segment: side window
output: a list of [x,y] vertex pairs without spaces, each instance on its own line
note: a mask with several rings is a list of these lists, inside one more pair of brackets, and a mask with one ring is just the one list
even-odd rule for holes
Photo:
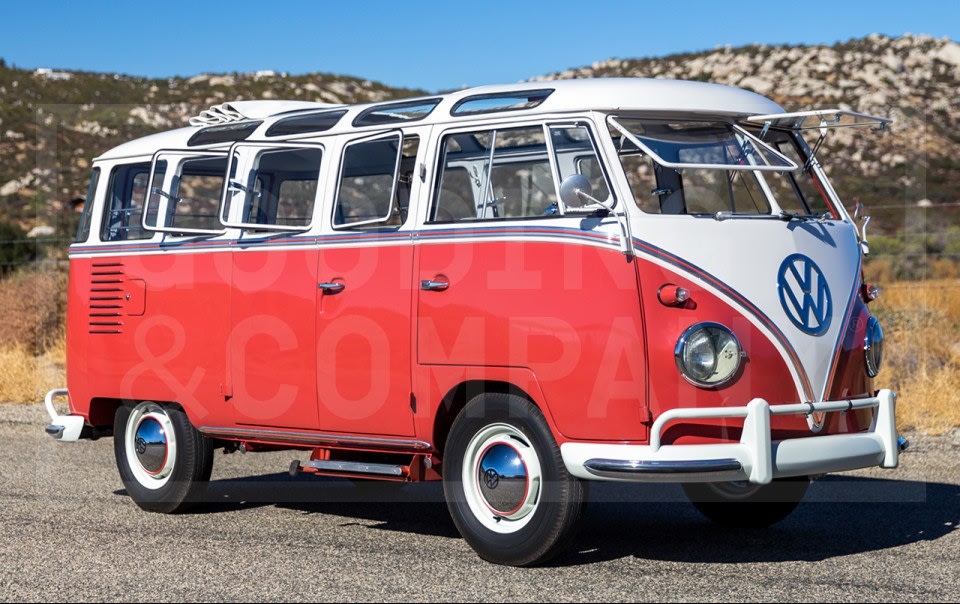
[[333,227],[400,226],[406,221],[419,144],[417,136],[405,136],[401,147],[401,136],[397,134],[378,139],[348,144],[344,150],[333,220]]
[[166,227],[217,230],[221,227],[218,213],[227,165],[227,157],[203,157],[185,160],[181,165],[179,175],[174,181],[171,193],[173,197],[167,207],[167,219],[165,223]]
[[590,182],[592,190],[592,196],[601,201],[607,201],[610,195],[609,188],[589,132],[586,126],[579,125],[567,127],[550,127],[551,140],[556,158],[558,173],[561,182],[569,176],[579,174],[587,177]]
[[490,220],[548,216],[558,213],[556,188],[543,126],[451,134],[444,137],[442,149],[437,192],[431,215],[431,222],[467,220]]
[[90,181],[85,199],[83,211],[75,240],[76,243],[81,243],[86,241],[89,237],[93,209],[99,178],[101,173],[100,168],[94,168]]
[[[775,178],[767,178],[780,205],[787,211],[798,211],[802,213],[823,214],[829,210],[827,203],[810,172],[802,169],[798,172],[778,174]],[[780,152],[802,167],[805,163],[801,158],[795,146],[784,132],[782,140],[774,142],[773,146]]]
[[246,187],[252,192],[245,196],[244,208],[241,219],[241,223],[300,227],[306,227],[311,224],[317,191],[323,151],[319,148],[281,148],[263,150],[257,156]]
[[[154,234],[143,229],[141,225],[143,202],[147,193],[146,189],[150,171],[150,162],[117,166],[111,172],[108,191],[105,203],[101,232],[101,241],[116,241],[150,239]],[[156,180],[161,182],[166,169],[166,162],[158,162],[156,168]],[[158,200],[155,195],[152,200],[152,207],[156,207]]]

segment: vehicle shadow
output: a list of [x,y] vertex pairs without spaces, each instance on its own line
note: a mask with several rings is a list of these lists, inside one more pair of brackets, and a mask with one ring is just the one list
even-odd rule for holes
[[[449,516],[443,494],[442,484],[438,482],[410,484],[389,482],[322,477],[303,475],[293,478],[286,473],[273,473],[262,475],[211,481],[189,514],[198,515],[228,513],[268,506],[292,510],[305,514],[320,514],[345,518],[344,526],[362,524],[372,529],[405,532],[459,539],[459,534]],[[114,494],[127,495],[126,491],[121,489]]]
[[821,561],[836,557],[882,550],[917,542],[937,540],[960,527],[960,485],[842,476],[829,476],[813,483],[803,502],[787,519],[767,529],[735,529],[716,525],[702,517],[685,499],[680,488],[674,485],[658,485],[646,492],[642,501],[616,499],[618,484],[612,490],[594,491],[575,550],[554,562],[555,566],[570,566],[626,557],[664,561],[723,564],[794,561]]
[[[960,485],[841,476],[830,476],[813,483],[803,503],[785,520],[767,529],[733,529],[715,525],[698,514],[677,485],[635,485],[592,482],[584,519],[573,550],[555,561],[550,566],[574,566],[627,557],[677,562],[722,563],[813,561],[892,548],[916,542],[938,540],[960,527]],[[398,531],[448,538],[460,537],[444,504],[442,485],[438,482],[413,484],[355,481],[333,478],[291,477],[285,473],[212,481],[194,514],[228,513],[265,506],[344,518],[343,526],[361,524],[372,530]]]

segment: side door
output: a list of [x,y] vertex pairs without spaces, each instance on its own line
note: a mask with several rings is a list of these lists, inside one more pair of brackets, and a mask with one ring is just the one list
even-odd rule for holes
[[321,242],[318,267],[317,380],[320,427],[329,431],[412,437],[414,430],[411,385],[411,324],[413,255],[410,202],[416,199],[420,188],[418,154],[429,129],[414,128],[352,138],[343,143],[336,180],[333,208]]
[[322,173],[326,159],[322,145],[294,144],[240,143],[233,146],[231,161],[234,165],[221,208],[221,221],[240,232],[229,256],[231,283],[230,315],[231,329],[227,345],[229,384],[228,396],[238,424],[315,430],[319,426],[314,372],[315,352],[318,253],[314,226]]

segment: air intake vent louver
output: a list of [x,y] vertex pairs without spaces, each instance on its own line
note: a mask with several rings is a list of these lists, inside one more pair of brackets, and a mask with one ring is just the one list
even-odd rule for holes
[[129,298],[129,294],[126,290],[123,267],[122,263],[106,263],[102,264],[94,264],[92,268],[89,301],[89,333],[94,334],[118,334],[122,333],[125,303]]

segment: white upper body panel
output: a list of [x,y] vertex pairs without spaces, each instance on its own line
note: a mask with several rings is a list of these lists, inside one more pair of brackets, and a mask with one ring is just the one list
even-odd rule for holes
[[[536,82],[476,87],[442,95],[433,95],[422,99],[439,99],[439,103],[426,118],[412,123],[426,125],[482,118],[501,119],[505,116],[550,114],[591,111],[655,112],[740,117],[753,115],[782,113],[783,109],[770,99],[746,90],[712,83],[664,79],[608,78]],[[249,120],[263,120],[263,124],[246,140],[264,140],[263,133],[275,122],[298,110],[347,109],[347,113],[336,126],[323,134],[398,126],[394,124],[356,128],[352,126],[353,119],[367,108],[416,99],[398,99],[392,101],[344,106],[285,101],[236,101],[219,106],[239,113]],[[476,115],[452,116],[451,109],[461,100],[474,96],[528,92],[534,90],[553,90],[544,102],[533,108]],[[148,136],[122,144],[104,153],[98,160],[151,155],[158,149],[187,149],[187,141],[208,124],[177,129]],[[269,140],[283,140],[277,136]]]

